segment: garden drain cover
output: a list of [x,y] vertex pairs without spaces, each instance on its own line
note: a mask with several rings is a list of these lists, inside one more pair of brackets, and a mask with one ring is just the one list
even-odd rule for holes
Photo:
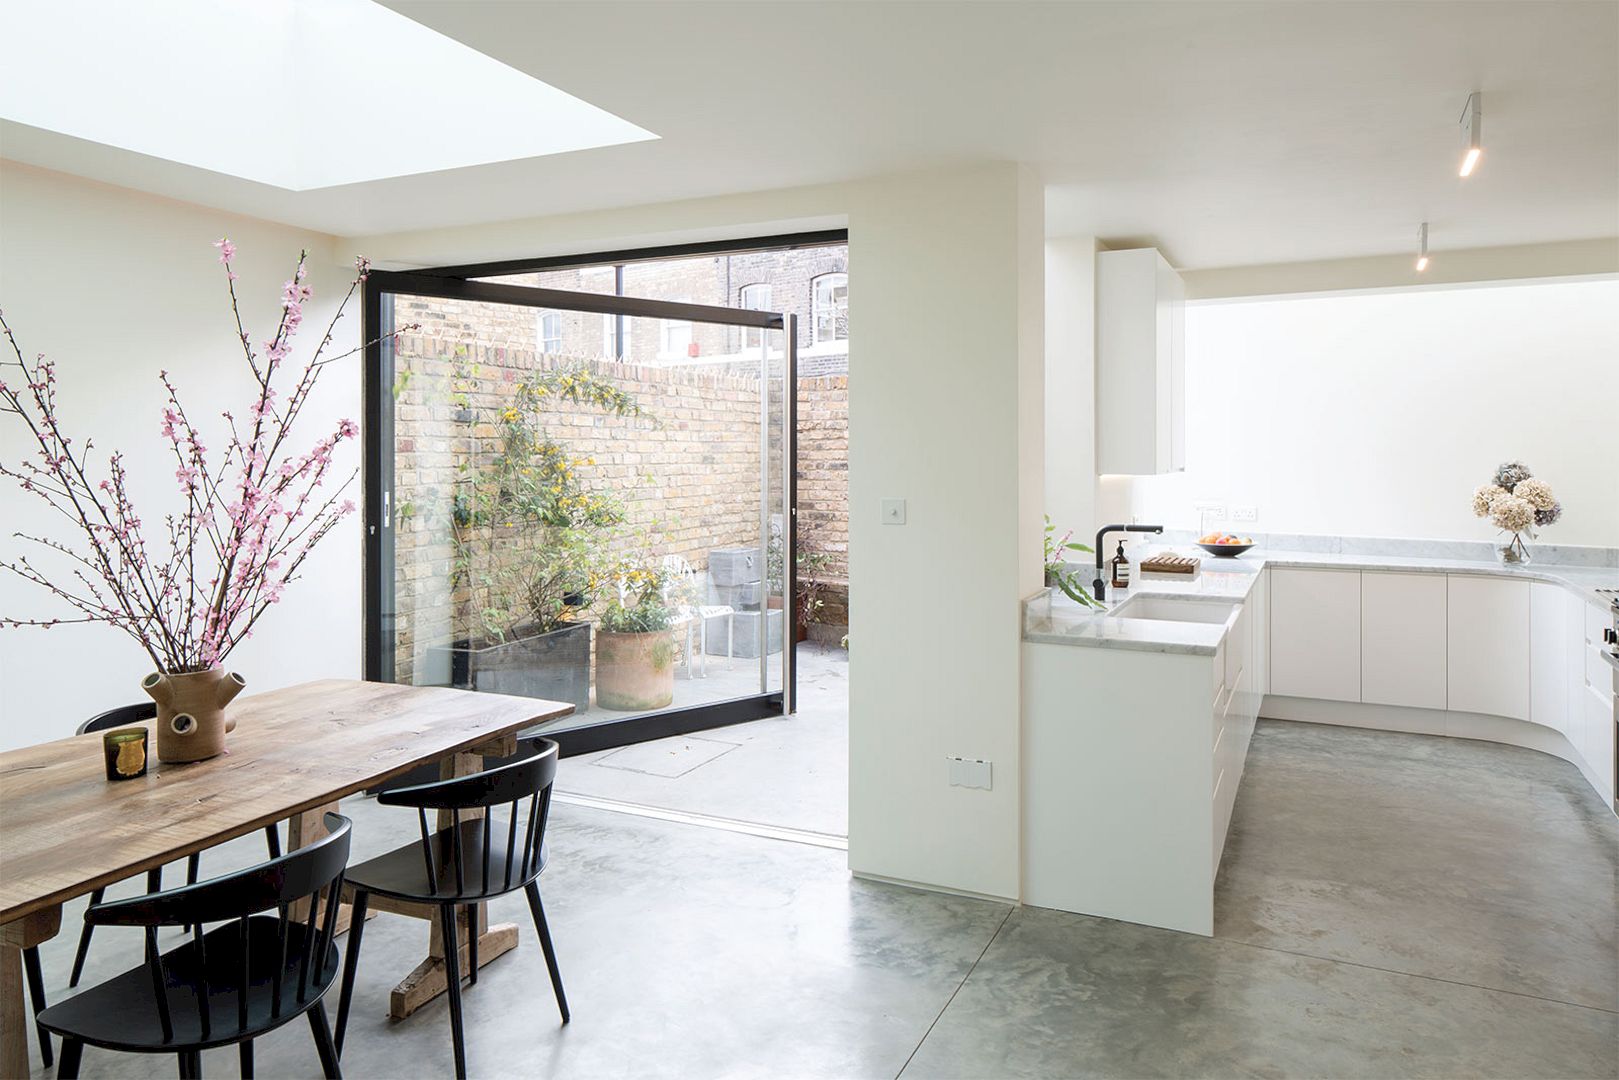
[[594,764],[599,766],[670,778],[677,778],[716,759],[737,748],[738,744],[694,737],[680,737],[639,744],[619,749],[598,759]]

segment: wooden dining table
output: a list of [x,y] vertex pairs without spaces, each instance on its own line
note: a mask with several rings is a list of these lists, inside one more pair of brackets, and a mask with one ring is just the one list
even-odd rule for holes
[[[152,762],[146,777],[118,782],[106,781],[101,734],[93,733],[0,753],[0,1075],[27,1077],[31,1019],[24,1005],[22,951],[59,933],[63,902],[284,820],[288,822],[288,849],[306,845],[324,835],[323,814],[338,809],[339,800],[425,764],[437,762],[444,777],[478,772],[485,758],[514,753],[518,731],[572,713],[571,704],[487,693],[347,680],[324,680],[242,697],[230,709],[237,722],[224,755],[187,765]],[[393,989],[389,1015],[399,1020],[446,989],[445,951],[434,909],[388,908],[429,920],[427,956]],[[516,925],[490,926],[480,904],[475,927],[463,913],[460,936],[477,933],[479,968],[517,945]],[[465,973],[471,951],[464,944],[458,953]]]

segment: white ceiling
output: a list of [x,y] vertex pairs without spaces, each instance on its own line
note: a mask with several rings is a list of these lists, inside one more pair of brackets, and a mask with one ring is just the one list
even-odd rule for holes
[[[273,3],[220,3],[216,0],[54,0],[15,6],[6,13],[8,61],[0,67],[0,118],[291,191],[299,191],[613,145],[656,136],[370,0],[277,0]],[[361,126],[345,110],[305,106],[309,87],[344,101],[374,95],[392,105]],[[488,124],[461,124],[466,106],[476,101]],[[429,69],[443,84],[419,77]],[[432,139],[415,137],[424,128],[435,133]]]
[[[845,179],[989,159],[1039,162],[1049,183],[1047,233],[1159,244],[1179,267],[1202,268],[1398,253],[1413,249],[1418,222],[1431,221],[1433,251],[1619,236],[1619,3],[1597,2],[997,3],[548,3],[507,0],[388,0],[389,7],[662,137],[655,141],[295,193],[8,123],[0,124],[0,152],[7,157],[341,235],[485,222]],[[1473,178],[1460,180],[1457,120],[1470,90],[1484,91],[1484,160]],[[343,108],[357,126],[390,101],[325,101],[309,87],[305,108]],[[466,125],[488,122],[478,110],[467,111]]]

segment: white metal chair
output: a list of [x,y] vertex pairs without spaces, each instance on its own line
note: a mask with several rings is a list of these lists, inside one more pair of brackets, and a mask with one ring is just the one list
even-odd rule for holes
[[710,618],[725,617],[727,621],[727,661],[732,660],[734,645],[734,607],[726,605],[693,604],[698,593],[696,573],[687,560],[681,555],[667,555],[663,560],[665,602],[675,608],[677,613],[674,623],[685,630],[684,661],[688,678],[694,677],[692,658],[693,622],[697,627],[698,653],[701,659],[702,677],[706,677],[706,628]]

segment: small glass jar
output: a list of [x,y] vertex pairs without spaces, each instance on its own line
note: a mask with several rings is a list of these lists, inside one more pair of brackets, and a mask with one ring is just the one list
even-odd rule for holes
[[119,781],[135,779],[145,776],[147,772],[149,731],[144,727],[131,727],[104,732],[103,741],[106,775],[107,781]]

